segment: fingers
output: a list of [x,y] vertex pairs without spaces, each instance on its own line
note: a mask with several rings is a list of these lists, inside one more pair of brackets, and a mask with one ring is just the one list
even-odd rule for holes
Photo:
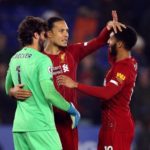
[[118,21],[118,16],[116,10],[112,10],[112,15],[113,21],[119,22]]
[[119,31],[122,31],[121,26],[121,25],[118,21],[118,16],[116,10],[112,10],[112,16],[114,24],[117,24],[113,26],[113,28],[115,32],[116,33],[117,33],[117,29],[119,29]]
[[126,28],[126,25],[119,22],[119,23],[121,27]]
[[16,92],[14,97],[17,99],[21,99],[24,100],[30,97],[31,95],[32,97],[32,95],[31,91],[27,90],[26,90],[20,89],[22,90],[19,90]]
[[115,21],[112,25],[112,27],[115,33],[117,33],[117,28],[116,23]]
[[113,29],[116,34],[118,30],[119,31],[122,32],[123,28],[125,28],[127,27],[123,24],[119,22],[113,21],[109,21],[107,25],[107,29],[109,30]]
[[64,79],[63,75],[60,75],[59,77],[58,75],[56,79],[57,83],[58,86],[63,85],[63,79]]
[[24,87],[24,84],[18,84],[17,87],[22,88]]
[[113,28],[116,34],[118,29],[121,33],[122,31],[122,27],[125,28],[125,25],[120,23],[121,22],[114,22],[113,27]]
[[127,27],[123,24],[119,22],[118,21],[118,16],[116,10],[112,10],[112,21],[110,21],[108,22],[106,28],[107,26],[108,31],[109,30],[113,29],[116,34],[117,32],[118,31],[122,32],[123,28],[125,28]]
[[56,78],[58,86],[63,85],[65,85],[67,78],[67,76],[65,75],[61,75],[57,76],[57,80]]

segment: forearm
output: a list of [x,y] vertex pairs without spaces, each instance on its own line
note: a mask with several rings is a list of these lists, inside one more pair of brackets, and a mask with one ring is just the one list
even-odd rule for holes
[[68,111],[70,106],[70,103],[65,100],[57,91],[54,86],[52,81],[48,80],[44,80],[40,82],[42,90],[46,99],[47,100],[53,105],[58,108],[65,111]]
[[87,48],[94,49],[98,49],[104,45],[108,44],[107,43],[107,41],[109,38],[110,31],[108,31],[108,30],[105,26],[103,29],[97,37],[90,41],[89,42],[89,43]]
[[82,84],[78,84],[77,89],[91,96],[94,96],[100,98],[104,100],[109,100],[115,95],[119,92],[120,89],[116,86],[112,84],[107,85],[106,88],[104,85],[103,87],[91,86]]
[[[80,43],[76,49],[79,51],[76,51],[76,55],[75,55],[76,57],[74,58],[78,58],[79,56],[80,60],[84,58],[86,56],[94,52],[103,46],[107,44],[107,41],[109,37],[109,32],[107,28],[105,27],[100,33],[97,37],[87,42],[85,42],[81,44]],[[82,54],[81,52],[82,50]]]
[[105,27],[104,27],[96,39],[98,44],[105,45],[103,44],[107,44],[107,40],[109,39],[110,31]]

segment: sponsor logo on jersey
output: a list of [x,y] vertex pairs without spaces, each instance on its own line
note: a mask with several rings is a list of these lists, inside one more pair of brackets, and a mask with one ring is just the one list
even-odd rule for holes
[[53,69],[50,65],[48,68],[48,71],[51,75],[53,73]]
[[116,78],[119,83],[122,83],[126,78],[127,77],[123,74],[118,72],[117,71]]
[[62,67],[64,73],[69,72],[69,69],[68,64],[63,64]]
[[50,74],[51,73],[54,75],[62,74],[70,71],[68,65],[69,64],[63,64],[61,67],[61,65],[54,67],[49,67],[48,69]]

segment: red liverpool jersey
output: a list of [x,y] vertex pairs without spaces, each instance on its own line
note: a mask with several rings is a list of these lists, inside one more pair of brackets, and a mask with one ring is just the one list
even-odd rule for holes
[[125,59],[114,63],[108,72],[104,81],[104,85],[103,87],[99,87],[89,86],[81,84],[78,85],[78,89],[86,93],[87,94],[101,98],[103,100],[102,105],[102,129],[116,129],[119,131],[127,132],[133,130],[133,123],[130,111],[130,107],[129,106],[134,87],[137,74],[137,63],[135,59],[133,58],[127,58]]

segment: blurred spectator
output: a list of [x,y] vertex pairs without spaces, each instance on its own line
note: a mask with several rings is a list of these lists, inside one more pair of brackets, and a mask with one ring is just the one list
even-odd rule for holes
[[12,100],[11,102],[10,99],[7,95],[6,97],[5,90],[5,80],[6,72],[8,67],[7,62],[8,62],[11,55],[11,53],[8,53],[7,46],[7,38],[5,34],[1,33],[0,34],[0,99],[1,97],[0,104],[0,122],[3,123],[12,123],[13,118],[14,114],[15,104]]
[[140,29],[142,34],[145,39],[146,43],[146,49],[145,54],[146,52],[146,57],[148,58],[149,62],[150,65],[150,33],[149,35],[150,31],[150,26],[149,28],[150,22],[150,9],[147,10],[146,9],[143,13],[140,23]]
[[1,60],[6,61],[7,61],[9,54],[6,53],[7,47],[6,48],[7,43],[7,39],[6,35],[0,32],[0,61],[3,61]]
[[148,68],[141,68],[140,72],[139,73],[138,80],[135,89],[134,98],[133,103],[135,104],[132,104],[132,108],[135,120],[138,128],[135,142],[136,142],[136,149],[134,150],[149,150],[150,148],[150,112],[150,76],[150,69]]
[[132,55],[133,53],[133,55],[136,59],[138,63],[139,71],[141,67],[146,67],[148,64],[147,59],[144,52],[145,44],[145,42],[143,38],[139,35],[138,35],[136,44],[135,45],[133,48]]
[[[102,84],[103,72],[102,73],[99,67],[98,69],[98,67],[95,60],[94,60],[96,53],[92,54],[94,55],[90,55],[83,59],[83,60],[80,65],[79,70],[78,77],[78,81],[86,84],[93,85],[98,85]],[[100,124],[100,120],[99,113],[100,115],[101,102],[98,98],[94,98],[90,96],[86,95],[82,93],[79,93],[79,99],[78,104],[79,102],[80,111],[84,120],[88,121],[90,123],[96,124]]]
[[133,108],[136,120],[138,120],[144,123],[150,122],[150,115],[149,117],[150,111],[150,91],[149,93],[150,89],[150,69],[145,67],[146,68],[141,68],[140,72],[139,73],[137,82],[135,87],[135,91],[134,98],[135,96],[134,104]]
[[96,58],[96,62],[99,68],[100,69],[105,73],[108,69],[110,66],[109,62],[108,61],[108,46],[106,45],[101,48],[100,49],[97,53]]
[[14,100],[12,100],[6,95],[5,90],[5,82],[6,72],[8,67],[6,63],[4,62],[0,62],[0,99],[1,97],[0,102],[0,122],[4,124],[7,123],[12,123],[15,109],[15,104]]
[[46,21],[47,20],[52,17],[55,17],[56,15],[56,17],[59,16],[60,16],[58,12],[54,10],[46,10],[42,15],[42,19],[43,17]]
[[96,11],[91,10],[87,7],[81,7],[78,9],[78,13],[75,20],[75,23],[73,31],[73,37],[72,42],[74,43],[86,41],[92,38],[96,33],[98,25],[98,12]]

